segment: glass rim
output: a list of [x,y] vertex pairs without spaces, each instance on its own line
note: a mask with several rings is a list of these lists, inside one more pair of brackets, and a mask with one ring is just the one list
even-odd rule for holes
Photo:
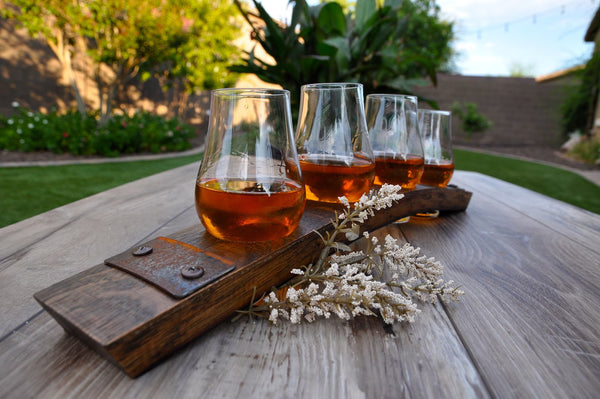
[[373,94],[369,94],[365,97],[368,99],[370,98],[377,99],[383,98],[398,99],[396,98],[408,99],[418,101],[418,97],[414,95],[399,94],[389,93],[371,93]]
[[443,110],[437,110],[423,109],[419,109],[418,112],[421,113],[427,113],[439,115],[444,115],[451,116],[451,111]]
[[212,95],[220,97],[229,97],[233,98],[240,97],[252,97],[261,98],[282,96],[290,98],[290,94],[289,90],[284,89],[264,88],[222,88],[218,89],[211,90]]
[[329,82],[327,83],[314,83],[302,85],[301,88],[303,90],[333,90],[344,89],[342,90],[351,89],[358,89],[356,88],[362,89],[363,87],[362,83],[348,82]]

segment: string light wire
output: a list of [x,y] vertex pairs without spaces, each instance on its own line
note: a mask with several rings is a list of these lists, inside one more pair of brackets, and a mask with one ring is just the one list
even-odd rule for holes
[[590,7],[591,13],[589,19],[590,23],[594,15],[596,4],[596,0],[575,0],[570,2],[569,2],[540,11],[500,23],[496,23],[470,30],[463,31],[462,34],[467,35],[476,35],[478,39],[482,39],[485,32],[494,30],[503,29],[505,33],[510,31],[510,26],[518,24],[528,21],[535,25],[542,22],[545,17],[552,16],[564,16],[568,14],[572,11],[579,11],[577,8],[584,6],[587,4],[594,7]]

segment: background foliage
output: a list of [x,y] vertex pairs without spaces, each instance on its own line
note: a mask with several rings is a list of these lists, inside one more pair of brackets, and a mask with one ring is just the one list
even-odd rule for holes
[[577,72],[581,79],[580,85],[570,88],[561,107],[561,126],[564,139],[571,133],[577,131],[587,135],[591,132],[595,108],[595,104],[600,88],[600,53],[594,53],[590,59],[588,60],[584,69]]
[[459,102],[454,102],[451,107],[452,112],[461,122],[461,130],[466,133],[467,138],[471,138],[472,134],[475,133],[482,132],[492,127],[493,123],[487,119],[484,115],[479,112],[475,103],[469,102],[462,104]]
[[26,28],[32,36],[44,38],[63,66],[63,78],[70,83],[77,102],[79,112],[85,114],[89,108],[82,98],[73,70],[72,59],[77,56],[83,56],[92,65],[85,70],[97,86],[99,109],[92,109],[100,116],[100,123],[105,123],[110,117],[117,94],[124,91],[125,87],[136,82],[133,78],[140,77],[144,79],[156,75],[164,86],[175,84],[180,86],[183,95],[199,88],[212,88],[231,84],[236,77],[226,71],[226,66],[236,61],[238,51],[231,42],[239,36],[239,27],[234,16],[235,7],[228,0],[9,0],[0,11],[1,16],[13,19]]
[[258,14],[254,14],[238,0],[234,0],[246,20],[252,27],[253,35],[264,50],[275,60],[275,65],[258,57],[254,50],[247,52],[243,62],[229,69],[233,71],[255,74],[264,81],[279,84],[291,92],[293,110],[297,108],[301,85],[308,83],[349,81],[363,83],[366,94],[376,91],[410,93],[414,86],[424,83],[426,78],[436,83],[436,71],[449,65],[453,54],[449,44],[453,38],[453,24],[439,19],[439,7],[431,0],[385,0],[381,6],[374,0],[358,0],[353,11],[345,13],[337,2],[325,2],[316,6],[308,6],[305,0],[295,0],[290,25],[284,26],[273,20],[258,1],[252,0]]
[[15,151],[50,151],[56,153],[70,153],[76,155],[91,155],[114,156],[131,153],[154,153],[185,150],[191,147],[189,141],[195,134],[193,127],[181,123],[176,119],[168,119],[145,112],[139,112],[132,116],[118,115],[113,116],[102,126],[98,126],[95,114],[84,114],[74,111],[59,115],[54,111],[47,114],[35,113],[17,106],[15,115],[8,117],[0,116],[0,149]]

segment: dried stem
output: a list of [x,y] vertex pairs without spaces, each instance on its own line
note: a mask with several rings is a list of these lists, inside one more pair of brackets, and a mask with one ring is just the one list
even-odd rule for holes
[[[419,255],[420,249],[404,244],[401,248],[394,238],[388,235],[382,248],[375,237],[370,237],[368,233],[362,233],[368,240],[366,252],[354,252],[345,244],[336,240],[340,233],[344,233],[349,241],[359,238],[359,224],[374,215],[375,211],[389,207],[402,198],[399,186],[384,185],[377,191],[373,191],[363,197],[352,207],[344,197],[339,199],[345,206],[343,213],[339,214],[333,222],[334,230],[325,237],[321,236],[324,246],[316,262],[291,271],[296,276],[258,301],[254,302],[254,295],[249,309],[240,313],[266,318],[276,324],[281,317],[293,323],[300,323],[303,318],[309,322],[319,317],[329,318],[332,314],[345,319],[360,315],[379,316],[388,324],[400,321],[412,321],[420,311],[412,299],[429,302],[457,300],[464,292],[453,285],[453,281],[444,282],[441,278],[443,274],[443,266],[434,259]],[[387,282],[375,280],[374,267],[379,278],[389,271],[392,276]]]

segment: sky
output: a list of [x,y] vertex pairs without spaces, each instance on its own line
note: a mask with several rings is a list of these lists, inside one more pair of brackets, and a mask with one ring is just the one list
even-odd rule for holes
[[[487,76],[508,76],[515,71],[522,71],[527,76],[541,76],[583,63],[589,58],[593,49],[593,43],[584,41],[584,37],[594,15],[600,4],[599,0],[437,0],[443,19],[454,21],[456,38],[453,47],[458,53],[456,60],[457,72],[464,75]],[[272,16],[285,20],[290,18],[291,7],[287,7],[287,0],[262,0],[262,4]],[[308,1],[313,4],[319,1]]]

